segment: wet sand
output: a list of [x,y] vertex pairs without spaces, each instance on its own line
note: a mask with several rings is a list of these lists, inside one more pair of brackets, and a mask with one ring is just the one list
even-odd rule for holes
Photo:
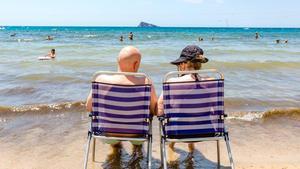
[[[18,114],[1,114],[0,123],[0,169],[75,169],[83,167],[84,151],[86,140],[89,119],[85,113],[57,113],[54,112],[34,114],[30,113]],[[287,117],[277,117],[264,120],[253,121],[249,122],[237,120],[229,120],[227,124],[229,128],[232,148],[234,158],[237,168],[247,169],[245,168],[255,169],[259,168],[290,169],[300,168],[300,128],[299,119]],[[118,149],[113,156],[109,155],[110,149],[109,145],[102,144],[98,139],[96,151],[96,163],[91,162],[91,153],[88,168],[146,168],[146,150],[144,145],[142,152],[138,151],[133,152],[130,143],[124,143],[121,149]],[[192,154],[188,154],[187,144],[176,144],[176,154],[169,154],[170,159],[179,156],[178,161],[174,161],[168,166],[171,168],[216,168],[217,160],[215,142],[196,143],[196,151]],[[160,153],[159,146],[158,131],[157,121],[155,119],[154,124],[153,168],[160,168]],[[222,168],[229,168],[229,163],[224,142],[221,142],[221,160]]]

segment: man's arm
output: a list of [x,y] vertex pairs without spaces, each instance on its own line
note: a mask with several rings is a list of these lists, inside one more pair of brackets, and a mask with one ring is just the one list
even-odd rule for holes
[[150,110],[151,114],[155,116],[157,113],[157,97],[154,86],[152,83],[151,90],[151,97],[150,106]]
[[163,94],[162,92],[158,100],[157,105],[157,116],[162,116],[164,113],[163,96]]
[[93,111],[92,110],[92,92],[91,90],[87,98],[86,103],[86,110],[89,112]]

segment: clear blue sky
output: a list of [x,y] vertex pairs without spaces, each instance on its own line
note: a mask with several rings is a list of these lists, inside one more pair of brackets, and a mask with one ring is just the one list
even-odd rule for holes
[[300,27],[300,0],[46,0],[0,0],[0,25],[22,25],[67,26],[136,26],[141,20],[163,26],[229,26],[233,27],[237,26],[248,27]]

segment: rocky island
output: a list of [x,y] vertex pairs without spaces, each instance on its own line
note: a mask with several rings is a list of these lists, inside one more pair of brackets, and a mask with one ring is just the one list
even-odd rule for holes
[[159,27],[156,25],[144,22],[140,22],[140,24],[136,27]]

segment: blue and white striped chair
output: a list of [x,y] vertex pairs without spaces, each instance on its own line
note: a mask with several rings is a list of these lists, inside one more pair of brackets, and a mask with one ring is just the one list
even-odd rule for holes
[[[167,169],[166,142],[191,142],[210,141],[214,140],[217,141],[218,169],[220,166],[220,159],[219,140],[225,139],[226,144],[231,167],[234,168],[234,166],[229,141],[228,132],[225,130],[224,121],[225,116],[224,111],[224,82],[223,75],[215,70],[199,70],[201,71],[170,72],[165,76],[163,86],[164,110],[164,117],[159,117],[160,121],[161,141],[161,153],[162,165],[164,169]],[[183,82],[168,82],[168,80],[171,76],[178,75],[182,75],[185,74],[193,74],[199,76],[206,74],[212,74],[219,76],[215,78],[209,78],[212,80],[205,80],[206,78],[201,78],[197,81]]]
[[[145,74],[139,73],[127,73],[105,72],[98,72],[93,76],[92,89],[92,111],[90,115],[91,118],[90,129],[88,133],[88,139],[85,158],[84,167],[86,169],[88,160],[91,139],[93,139],[93,161],[95,161],[95,147],[96,139],[107,139],[125,141],[147,141],[148,144],[147,151],[148,168],[151,168],[152,139],[152,117],[150,113],[151,88],[151,84],[137,85],[123,85],[95,82],[96,77],[101,74],[115,75],[138,76],[148,78]],[[120,134],[135,135],[132,137],[110,137],[114,134]]]

